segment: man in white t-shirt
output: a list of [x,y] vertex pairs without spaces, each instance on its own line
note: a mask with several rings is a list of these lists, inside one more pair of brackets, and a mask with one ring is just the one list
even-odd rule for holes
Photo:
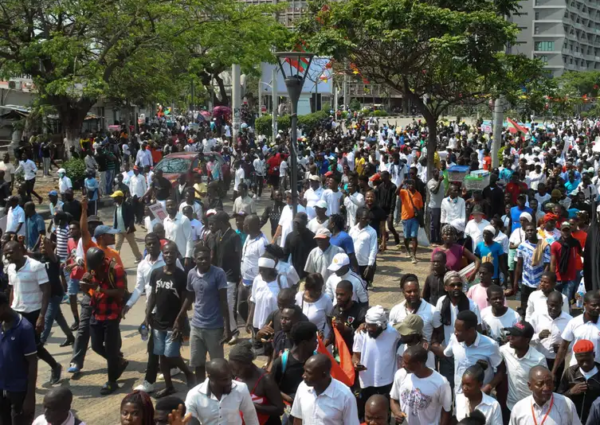
[[289,167],[287,161],[284,159],[282,159],[279,168],[280,182],[279,180],[280,186],[280,190],[284,191],[288,189],[287,188],[288,184],[287,185],[288,180],[287,171]]
[[[600,364],[600,291],[590,291],[585,294],[584,299],[584,313],[570,320],[561,336],[563,340],[558,351],[553,367],[552,371],[555,376],[560,366],[565,359],[569,345],[583,339],[589,340],[594,344],[595,350],[595,361]],[[571,356],[570,366],[577,364],[575,356]]]
[[452,406],[452,395],[450,385],[445,377],[426,366],[427,352],[420,344],[408,348],[403,355],[403,362],[404,368],[397,371],[394,377],[393,384],[390,394],[392,413],[398,419],[407,419],[407,425],[420,425],[445,424],[450,423]]
[[[365,317],[366,331],[356,333],[352,351],[355,370],[359,372],[359,379],[361,391],[361,400],[367,400],[372,394],[389,394],[393,383],[394,375],[397,369],[396,352],[400,336],[392,326],[388,324],[387,316],[382,306],[377,305],[369,309]],[[364,413],[364,404],[358,408],[360,412]]]
[[17,196],[11,196],[8,201],[7,206],[9,207],[7,216],[7,220],[6,231],[11,231],[23,236],[26,236],[25,215],[24,210],[19,205]]
[[491,305],[481,310],[481,319],[483,323],[483,327],[486,331],[487,336],[495,340],[499,345],[503,345],[506,341],[505,328],[509,328],[513,326],[521,320],[520,315],[513,309],[505,305],[505,297],[503,288],[497,285],[492,285],[487,288],[488,302]]

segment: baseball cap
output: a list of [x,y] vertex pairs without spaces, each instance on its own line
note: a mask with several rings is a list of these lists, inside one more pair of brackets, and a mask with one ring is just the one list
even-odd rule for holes
[[569,228],[569,229],[571,228],[571,224],[567,221],[565,221],[561,224],[560,228],[563,229]]
[[330,177],[333,176],[334,173],[331,171],[329,171],[324,174],[326,177]]
[[90,223],[102,223],[102,221],[98,216],[94,215],[90,216],[88,216],[87,222]]
[[350,261],[348,255],[344,253],[338,253],[333,257],[331,265],[329,265],[328,270],[333,271],[337,271],[341,269],[341,268],[350,264]]
[[113,194],[109,196],[113,198],[120,197],[124,197],[124,193],[122,191],[118,190],[114,192],[113,193]]
[[320,208],[327,209],[327,202],[324,200],[319,200],[315,205],[316,208]]
[[56,190],[53,190],[49,192],[49,196],[58,196],[58,194]]
[[104,225],[100,225],[95,229],[94,233],[94,237],[103,236],[101,235],[110,234],[115,234],[119,233],[119,231],[110,226]]
[[324,228],[319,228],[315,234],[314,239],[318,239],[316,238],[322,239],[329,238],[331,237],[331,233],[328,229]]
[[318,175],[310,175],[309,180],[312,181],[320,181],[320,179]]
[[504,330],[507,335],[519,337],[520,336],[527,338],[532,338],[534,334],[534,330],[531,324],[525,321],[521,321],[517,323],[512,327],[504,328]]
[[406,318],[399,323],[395,324],[394,327],[400,334],[402,336],[418,335],[422,334],[423,329],[424,325],[423,319],[418,315],[414,314],[408,314]]

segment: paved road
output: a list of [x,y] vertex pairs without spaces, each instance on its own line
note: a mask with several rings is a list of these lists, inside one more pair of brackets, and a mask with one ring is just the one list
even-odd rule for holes
[[[123,396],[131,391],[143,378],[147,358],[146,345],[136,330],[144,317],[145,298],[142,297],[121,324],[123,343],[122,351],[130,363],[119,382],[121,389],[112,395],[104,397],[99,395],[100,388],[106,381],[106,362],[89,348],[82,375],[77,379],[72,379],[66,371],[71,357],[71,347],[60,348],[59,344],[64,340],[64,336],[56,324],[46,346],[64,368],[63,378],[59,385],[69,386],[74,394],[73,408],[81,419],[91,425],[114,425],[119,423],[119,407]],[[380,304],[389,309],[403,299],[398,283],[403,273],[416,273],[422,283],[429,272],[428,250],[424,249],[419,251],[418,257],[421,261],[414,266],[406,255],[402,256],[393,249],[378,257],[378,265],[376,278],[370,301],[371,305]],[[129,289],[132,290],[135,284],[136,268],[133,255],[126,241],[120,253],[127,272]],[[45,383],[49,380],[50,368],[40,360],[37,395],[37,412],[41,415],[41,402],[49,387]],[[187,390],[182,375],[173,378],[180,397],[184,399]],[[107,224],[112,221],[112,207],[107,207],[100,210],[100,216]],[[139,228],[136,233],[136,239],[142,251],[145,232]],[[62,309],[68,323],[72,323],[72,315],[68,305],[63,304]],[[268,195],[263,194],[263,199],[258,202],[258,211],[262,212],[268,203]],[[189,346],[183,348],[183,358],[189,358]],[[231,211],[231,200],[225,203],[225,211]],[[159,382],[156,386],[160,389],[163,383]],[[263,229],[268,233],[268,225]],[[257,363],[265,360],[258,358]]]

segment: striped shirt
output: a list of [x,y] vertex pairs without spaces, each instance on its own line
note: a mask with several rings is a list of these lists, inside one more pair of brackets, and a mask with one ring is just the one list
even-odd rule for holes
[[15,264],[8,265],[8,273],[9,285],[13,286],[13,296],[12,309],[20,313],[30,313],[40,310],[42,306],[43,293],[39,286],[49,282],[45,265],[36,260],[27,257],[24,264],[18,271]]
[[62,262],[66,261],[69,255],[68,248],[69,231],[68,227],[62,227],[64,228],[57,227],[55,231],[57,238],[57,254]]
[[528,287],[537,288],[540,282],[542,274],[545,268],[545,265],[550,263],[550,245],[547,245],[544,250],[542,260],[535,266],[532,265],[533,256],[537,246],[537,244],[533,244],[527,240],[526,240],[521,243],[517,249],[516,255],[517,259],[522,257],[523,261],[522,283]]

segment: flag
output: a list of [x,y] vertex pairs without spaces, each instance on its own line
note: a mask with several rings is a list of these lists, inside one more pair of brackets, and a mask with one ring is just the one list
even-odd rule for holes
[[[308,59],[304,57],[300,57],[299,60],[288,58],[287,57],[285,61],[295,68],[300,72],[304,72],[309,63]],[[301,40],[300,44],[297,44],[295,49],[293,50],[296,52],[306,53],[306,51],[303,46],[306,44],[302,41]]]
[[527,133],[528,131],[529,130],[525,127],[520,125],[515,121],[509,118],[507,118],[508,126],[508,131],[514,134],[519,133],[517,132]]
[[343,339],[335,327],[334,328],[336,346],[338,347],[340,358],[340,363],[339,365],[325,346],[320,336],[318,334],[318,343],[317,352],[326,355],[330,360],[332,364],[331,373],[332,378],[336,379],[351,388],[354,383],[355,377],[354,368],[350,352]]

